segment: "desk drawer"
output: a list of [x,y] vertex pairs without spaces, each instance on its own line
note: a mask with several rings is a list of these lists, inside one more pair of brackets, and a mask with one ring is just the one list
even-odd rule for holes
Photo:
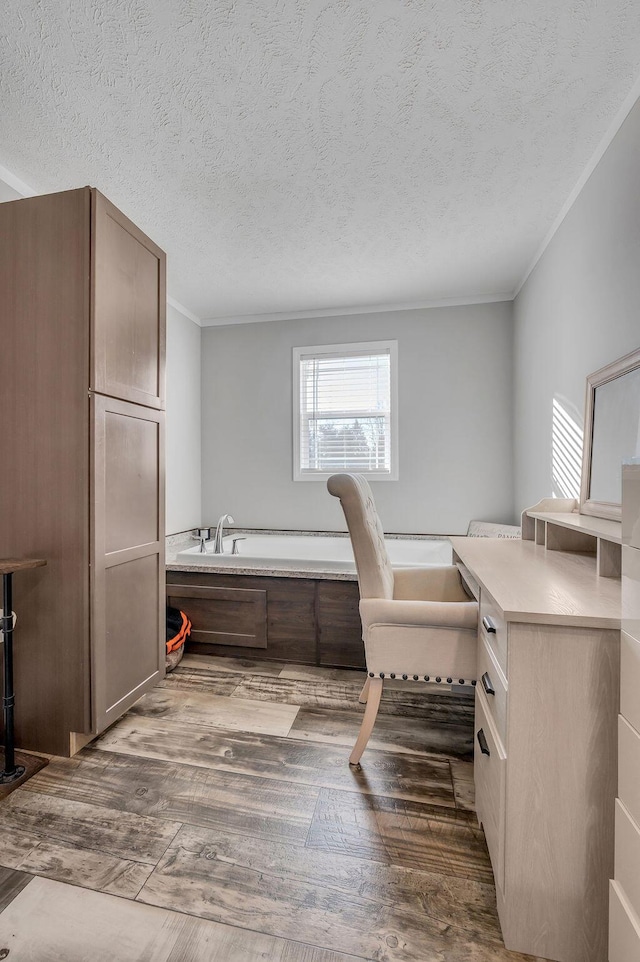
[[640,921],[629,906],[624,893],[614,880],[610,884],[609,929],[609,962],[637,962],[640,957]]
[[508,679],[507,666],[507,626],[501,610],[485,590],[481,588],[480,617],[480,636],[485,639],[504,675]]
[[487,642],[484,632],[479,642],[478,655],[477,686],[481,686],[486,697],[486,703],[503,745],[506,745],[507,711],[507,683],[495,657]]
[[618,769],[619,797],[633,819],[640,825],[640,778],[638,774],[640,770],[640,734],[619,714],[618,719]]
[[624,891],[626,899],[636,915],[640,918],[640,829],[623,806],[617,798],[615,816],[615,880]]
[[501,890],[504,886],[504,832],[506,755],[495,726],[491,718],[485,693],[476,686],[474,756],[474,770],[476,809],[479,820],[483,827],[496,882]]

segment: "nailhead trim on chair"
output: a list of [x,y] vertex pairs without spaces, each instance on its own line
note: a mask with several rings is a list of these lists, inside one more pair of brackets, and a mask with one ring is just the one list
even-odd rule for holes
[[[463,686],[476,686],[476,680],[466,679],[462,678],[456,679],[449,677],[424,675],[422,677],[425,682],[453,684],[457,684]],[[400,677],[406,681],[411,677],[415,682],[421,680],[421,676],[415,674],[411,676],[404,674],[400,676],[394,672],[382,672],[378,673],[370,672],[368,674],[369,678],[373,678],[378,677],[382,679],[387,678],[393,679]]]

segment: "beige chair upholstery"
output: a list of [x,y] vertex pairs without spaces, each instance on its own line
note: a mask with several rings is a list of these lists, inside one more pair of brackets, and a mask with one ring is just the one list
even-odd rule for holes
[[343,508],[354,552],[360,592],[360,610],[368,676],[360,698],[367,706],[359,736],[349,759],[351,764],[358,764],[370,736],[377,715],[385,678],[475,685],[478,605],[465,594],[456,566],[392,569],[386,549],[383,532],[368,482],[364,476],[352,474],[337,474],[329,478],[327,485],[330,494],[339,498]]

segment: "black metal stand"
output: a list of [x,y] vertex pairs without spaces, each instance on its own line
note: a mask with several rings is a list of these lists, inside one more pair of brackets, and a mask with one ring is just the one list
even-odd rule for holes
[[0,784],[6,784],[14,781],[22,776],[25,772],[24,766],[15,764],[14,717],[15,698],[13,676],[13,631],[12,586],[12,573],[3,573],[3,616],[0,620],[0,627],[3,633],[4,641],[4,650],[3,665],[4,669],[3,706],[4,730],[4,769],[0,774]]

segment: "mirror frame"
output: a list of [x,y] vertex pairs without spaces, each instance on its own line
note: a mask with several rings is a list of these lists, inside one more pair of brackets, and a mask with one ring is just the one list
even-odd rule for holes
[[580,513],[602,519],[621,520],[621,503],[599,502],[589,498],[591,474],[595,398],[596,389],[604,384],[630,373],[640,367],[640,348],[601,368],[597,371],[587,376],[585,410],[583,455],[580,500]]

